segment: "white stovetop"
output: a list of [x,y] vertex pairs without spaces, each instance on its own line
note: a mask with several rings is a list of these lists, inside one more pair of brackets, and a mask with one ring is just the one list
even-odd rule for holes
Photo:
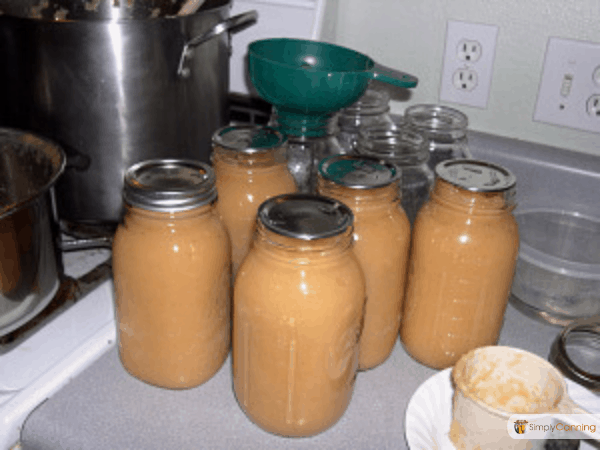
[[[113,287],[112,280],[108,280],[16,347],[7,353],[0,356],[0,450],[18,448],[20,428],[31,411],[61,388],[114,345],[116,338],[113,303]],[[66,274],[75,278],[84,274],[107,259],[111,253],[107,250],[88,250],[63,254]]]

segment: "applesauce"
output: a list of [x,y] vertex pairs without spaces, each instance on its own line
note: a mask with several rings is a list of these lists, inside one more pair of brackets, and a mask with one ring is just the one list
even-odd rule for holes
[[400,174],[394,165],[378,159],[365,156],[341,155],[324,159],[319,166],[318,193],[334,198],[349,206],[354,215],[354,251],[364,272],[366,284],[366,306],[363,331],[360,340],[359,369],[370,369],[384,362],[392,351],[396,342],[400,324],[402,303],[404,294],[410,239],[410,223],[401,205],[397,184]]
[[475,348],[495,344],[499,336],[514,274],[519,244],[518,226],[513,215],[516,179],[509,171],[498,165],[474,160],[450,160],[439,164],[436,168],[437,178],[429,200],[419,212],[414,226],[403,318],[399,335],[406,350],[416,360],[432,368],[441,369],[454,365],[462,355]]
[[212,377],[224,363],[230,348],[230,247],[228,235],[216,212],[216,192],[212,167],[199,162],[176,160],[153,160],[134,165],[125,175],[124,201],[126,206],[125,218],[116,231],[113,246],[113,264],[120,359],[126,370],[142,381],[165,388],[180,389],[198,386]]
[[[8,294],[17,288],[21,274],[21,266],[20,262],[21,254],[18,244],[18,234],[15,225],[13,215],[0,219],[0,294]],[[15,214],[22,214],[22,211]]]
[[232,273],[234,278],[240,264],[247,253],[254,232],[258,207],[263,201],[280,194],[296,192],[295,182],[288,170],[285,158],[286,138],[273,128],[253,126],[229,126],[216,131],[213,137],[213,152],[211,157],[216,176],[216,184],[219,197],[217,209],[221,218],[229,233],[232,247]]
[[251,420],[266,431],[284,436],[312,436],[329,428],[343,415],[351,400],[358,363],[360,335],[365,301],[365,286],[363,272],[352,250],[352,213],[348,207],[333,199],[306,194],[281,195],[266,201],[259,208],[254,243],[241,266],[235,281],[233,327],[233,377],[235,394],[242,409]]

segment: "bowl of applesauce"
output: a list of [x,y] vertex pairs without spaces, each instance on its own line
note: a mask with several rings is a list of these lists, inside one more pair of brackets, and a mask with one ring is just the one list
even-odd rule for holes
[[519,225],[520,243],[519,255],[512,287],[511,302],[517,307],[521,307],[553,324],[567,325],[574,320],[600,314],[600,216],[596,217],[588,214],[557,209],[546,208],[522,210],[514,213]]

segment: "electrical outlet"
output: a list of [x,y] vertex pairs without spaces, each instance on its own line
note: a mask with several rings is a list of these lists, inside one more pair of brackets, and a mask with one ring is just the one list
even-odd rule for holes
[[482,108],[487,107],[492,77],[498,27],[493,25],[478,24],[448,20],[446,38],[446,45],[445,49],[439,100]]
[[586,110],[588,114],[589,115],[593,117],[597,120],[600,120],[600,94],[595,94],[591,96],[590,96],[586,104]]
[[482,47],[480,42],[475,40],[462,39],[458,44],[457,55],[460,60],[468,62],[474,62],[478,61],[481,56],[482,51]]
[[455,71],[453,75],[453,84],[456,89],[460,91],[464,91],[468,92],[472,91],[477,87],[478,83],[478,77],[476,72],[472,70],[463,68]]
[[548,41],[534,117],[536,121],[582,130],[600,133],[600,44],[552,37]]

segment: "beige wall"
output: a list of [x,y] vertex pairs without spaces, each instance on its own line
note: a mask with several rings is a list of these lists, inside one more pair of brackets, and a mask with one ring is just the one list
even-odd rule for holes
[[397,96],[392,105],[392,112],[401,113],[408,106],[415,103],[438,103],[441,70],[447,19],[498,25],[499,29],[491,90],[487,110],[450,104],[469,115],[471,129],[505,136],[557,146],[600,156],[600,134],[580,131],[534,122],[533,116],[548,37],[554,36],[600,43],[600,0],[328,0],[322,38],[366,53],[378,62],[419,76],[420,84],[408,99]]

